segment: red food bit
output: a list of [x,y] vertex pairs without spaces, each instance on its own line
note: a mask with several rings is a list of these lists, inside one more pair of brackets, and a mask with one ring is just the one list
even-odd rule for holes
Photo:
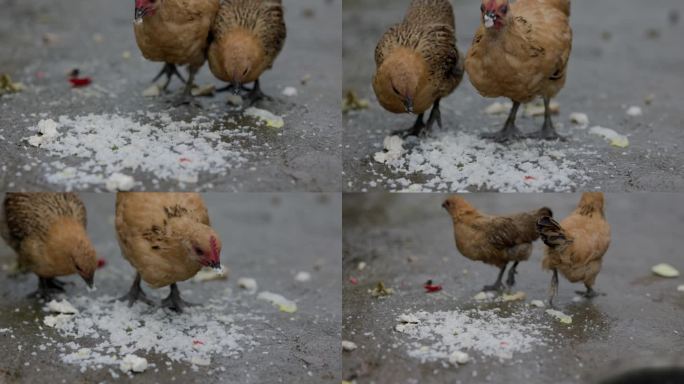
[[432,280],[429,280],[425,285],[424,283],[424,287],[427,293],[431,293],[440,291],[442,290],[442,286],[433,284]]
[[105,259],[101,258],[100,257],[97,261],[97,267],[98,269],[104,267],[107,263]]
[[87,77],[72,77],[68,79],[71,83],[73,85],[71,86],[76,88],[80,87],[84,87],[90,85],[92,82],[91,78]]
[[38,79],[42,79],[46,77],[46,73],[41,71],[37,71],[39,72],[35,72],[37,73],[35,74]]
[[179,161],[182,163],[188,163],[192,161],[190,159],[186,157],[181,157]]
[[199,340],[193,339],[193,342],[192,340],[193,345],[204,345],[204,342],[203,342]]
[[533,176],[531,176],[527,175],[529,176],[524,176],[524,180],[528,181],[532,180],[536,180],[537,179]]
[[349,280],[350,283],[354,285],[358,284],[358,280],[354,277],[350,277]]
[[501,341],[500,344],[501,347],[505,347],[508,346],[508,342],[504,341]]

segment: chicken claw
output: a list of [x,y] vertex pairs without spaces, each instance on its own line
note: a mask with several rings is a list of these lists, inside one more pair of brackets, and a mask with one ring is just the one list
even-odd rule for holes
[[184,308],[197,305],[185,301],[181,298],[179,289],[175,283],[170,285],[171,291],[168,297],[162,300],[162,307],[167,308],[179,313],[182,313]]
[[567,139],[556,132],[553,125],[551,117],[550,106],[550,99],[544,97],[545,114],[544,118],[544,122],[541,130],[540,131],[524,136],[527,138],[539,139],[548,140],[555,140],[566,141]]
[[596,297],[600,295],[600,293],[596,292],[592,287],[586,284],[585,283],[586,291],[575,291],[575,293],[584,297],[584,298],[591,299]]
[[506,263],[501,269],[497,278],[496,282],[492,285],[486,285],[483,287],[483,291],[502,291],[504,287],[504,285],[502,282],[503,275],[506,269],[508,263]]
[[136,301],[140,301],[151,306],[155,304],[146,296],[140,285],[141,277],[139,273],[137,273],[134,281],[128,293],[117,300],[122,301],[127,301],[130,308]]
[[516,269],[519,263],[517,260],[509,270],[507,279],[506,284],[508,288],[512,288],[515,284],[515,274],[517,274],[517,270]]
[[162,75],[166,75],[166,79],[165,84],[160,88],[164,91],[166,91],[174,75],[178,77],[183,83],[187,83],[185,79],[180,73],[177,68],[175,64],[166,63],[158,74],[152,82],[155,83]]
[[394,131],[393,134],[398,135],[405,139],[410,136],[421,137],[427,137],[431,131],[435,122],[442,129],[441,112],[439,107],[440,99],[437,99],[434,104],[426,125],[424,122],[424,113],[419,114],[413,126],[410,129]]
[[264,100],[272,101],[274,99],[270,96],[264,94],[260,87],[259,78],[254,83],[253,87],[246,96],[247,106],[251,106],[255,104],[255,103],[259,101]]
[[516,127],[515,122],[518,110],[520,106],[520,102],[514,102],[508,117],[506,121],[502,130],[498,132],[494,133],[485,133],[480,136],[484,139],[489,139],[499,143],[503,143],[518,140],[524,137],[523,136],[522,132]]

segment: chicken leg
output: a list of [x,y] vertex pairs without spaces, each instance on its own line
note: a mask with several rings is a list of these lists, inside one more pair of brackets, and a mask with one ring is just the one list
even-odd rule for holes
[[553,273],[550,286],[549,289],[549,296],[548,303],[549,301],[549,306],[553,307],[553,300],[556,295],[557,295],[558,291],[559,280],[558,279],[558,271],[557,269],[553,269]]
[[188,80],[184,89],[182,93],[178,98],[173,101],[173,106],[178,107],[183,105],[187,105],[195,107],[200,108],[202,107],[200,103],[196,101],[192,94],[192,89],[194,85],[194,80],[199,69],[191,66],[188,67],[189,76]]
[[128,306],[130,307],[138,300],[143,302],[151,306],[153,305],[153,302],[149,299],[147,297],[140,285],[141,277],[139,273],[136,273],[136,276],[132,285],[128,293],[117,300],[122,301],[128,301]]
[[260,87],[260,82],[258,78],[254,83],[253,88],[246,94],[247,105],[250,106],[261,100],[268,100],[272,102],[273,98],[263,93]]
[[586,291],[574,291],[578,294],[588,299],[590,299],[599,296],[599,293],[594,290],[591,286],[585,283]]
[[54,295],[56,295],[65,292],[65,289],[62,287],[66,284],[54,278],[45,278],[39,277],[39,283],[38,290],[28,296],[42,299],[48,301],[52,299]]
[[498,132],[494,133],[485,133],[480,136],[484,139],[490,139],[496,142],[502,143],[519,139],[523,137],[521,131],[516,127],[515,122],[520,103],[514,101],[511,110],[502,130]]
[[168,308],[176,312],[181,313],[183,312],[183,308],[188,307],[196,305],[185,301],[181,298],[179,290],[176,283],[170,285],[171,290],[169,296],[162,301],[162,307]]
[[517,270],[516,269],[519,263],[517,260],[509,270],[507,279],[506,284],[508,288],[512,288],[515,284],[515,274],[517,274]]
[[502,290],[504,286],[502,282],[502,279],[508,263],[506,263],[501,269],[498,275],[497,279],[493,285],[486,285],[483,287],[483,291],[498,291]]
[[416,121],[412,127],[406,130],[399,130],[392,133],[400,136],[405,139],[410,136],[423,137],[427,135],[431,131],[434,124],[436,123],[441,129],[442,125],[440,106],[440,100],[442,99],[437,99],[433,105],[433,107],[426,123],[424,123],[424,114],[418,115]]
[[556,140],[565,141],[566,139],[558,134],[557,133],[554,128],[551,117],[550,102],[550,98],[544,97],[544,105],[545,109],[544,118],[544,122],[541,130],[537,132],[528,135],[525,137],[531,138],[547,140]]
[[175,64],[166,63],[158,74],[152,82],[155,83],[162,75],[166,75],[166,80],[164,85],[160,88],[164,91],[166,91],[174,75],[178,77],[182,82],[186,83],[186,81],[180,73],[177,68]]

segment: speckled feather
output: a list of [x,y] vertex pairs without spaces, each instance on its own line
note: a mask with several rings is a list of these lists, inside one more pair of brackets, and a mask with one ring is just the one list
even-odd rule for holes
[[141,24],[135,24],[134,29],[137,43],[144,57],[149,60],[183,65],[187,64],[195,68],[201,67],[205,61],[210,29],[219,7],[219,0],[164,0],[156,14],[152,16],[146,16]]
[[271,68],[275,60],[284,46],[287,34],[281,0],[223,0],[215,22],[212,28],[212,35],[215,40],[220,41],[223,36],[236,28],[242,28],[253,32],[261,43],[265,52],[266,68]]
[[[116,228],[119,242],[123,255],[140,274],[144,281],[153,287],[160,287],[191,278],[202,267],[197,261],[189,258],[181,242],[184,234],[203,229],[210,225],[208,212],[200,195],[192,193],[118,193],[116,203]],[[175,226],[181,227],[183,232],[174,230]]]
[[45,241],[51,226],[59,219],[66,217],[72,218],[86,227],[87,223],[86,209],[81,199],[75,193],[7,193],[3,205],[3,213],[0,219],[0,234],[10,246],[18,253],[22,241],[29,237],[36,237]]
[[458,86],[463,76],[463,60],[456,46],[454,16],[452,6],[445,0],[413,0],[404,20],[400,23],[393,26],[382,36],[375,50],[375,59],[378,69],[387,57],[398,48],[403,47],[412,49],[424,58],[428,65],[429,77],[435,91],[434,99],[447,96]]
[[566,78],[566,71],[572,47],[572,31],[569,24],[570,0],[520,0],[510,5],[509,24],[500,31],[489,31],[482,24],[477,30],[470,49],[467,55],[465,67],[473,86],[485,97],[506,97],[519,102],[528,102],[539,96],[552,98],[563,88]]

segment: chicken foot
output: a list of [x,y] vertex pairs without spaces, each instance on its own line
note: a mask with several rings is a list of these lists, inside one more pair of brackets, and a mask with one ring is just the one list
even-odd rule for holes
[[154,79],[152,82],[155,83],[162,75],[166,75],[166,83],[161,87],[162,91],[166,91],[174,75],[178,77],[184,84],[186,81],[180,73],[177,68],[175,64],[166,63],[162,69]]
[[550,103],[550,98],[544,97],[544,105],[545,109],[544,118],[544,122],[542,127],[540,131],[526,135],[527,138],[541,139],[546,140],[556,140],[565,141],[566,139],[562,136],[561,136],[556,132],[552,122],[551,116]]
[[155,304],[146,296],[140,285],[141,277],[139,273],[137,273],[134,281],[128,293],[117,300],[122,301],[127,301],[130,308],[137,300],[151,306]]
[[246,96],[247,106],[251,106],[255,104],[255,103],[259,101],[264,100],[272,101],[273,98],[263,93],[260,87],[260,82],[258,78],[254,83],[252,88]]
[[51,300],[53,296],[65,292],[64,286],[66,283],[60,281],[54,278],[45,278],[39,277],[39,283],[38,290],[28,296],[31,297],[40,298],[47,301]]
[[420,114],[411,128],[404,130],[395,131],[393,134],[398,135],[405,139],[410,136],[423,137],[427,135],[431,131],[435,122],[441,129],[442,127],[441,112],[439,107],[441,99],[437,99],[433,105],[433,107],[426,123],[424,123],[424,114]]
[[173,101],[173,106],[178,107],[183,105],[187,105],[199,108],[202,108],[201,104],[195,100],[192,94],[192,89],[194,85],[194,81],[197,73],[200,69],[189,66],[188,70],[189,74],[188,80],[181,95]]
[[483,291],[500,291],[504,288],[504,284],[502,283],[502,279],[508,263],[506,263],[501,269],[498,275],[497,279],[493,285],[486,285],[483,287]]
[[598,296],[601,295],[592,288],[592,287],[585,283],[586,291],[574,291],[578,294],[588,299],[590,299]]
[[162,307],[168,308],[176,312],[181,313],[183,312],[183,308],[188,307],[196,305],[185,301],[181,298],[179,290],[176,283],[170,285],[171,290],[169,296],[162,301]]
[[515,274],[517,274],[517,270],[516,269],[519,263],[517,260],[509,270],[507,279],[506,284],[508,288],[512,288],[515,284]]
[[558,275],[558,271],[557,269],[553,269],[553,273],[550,286],[549,289],[549,296],[548,303],[549,301],[549,306],[553,307],[553,300],[556,295],[557,295],[558,291],[559,282]]
[[521,131],[516,127],[515,122],[520,103],[514,101],[511,110],[502,130],[498,132],[494,133],[485,133],[481,135],[481,138],[486,139],[490,139],[496,142],[502,143],[519,139],[523,137]]

